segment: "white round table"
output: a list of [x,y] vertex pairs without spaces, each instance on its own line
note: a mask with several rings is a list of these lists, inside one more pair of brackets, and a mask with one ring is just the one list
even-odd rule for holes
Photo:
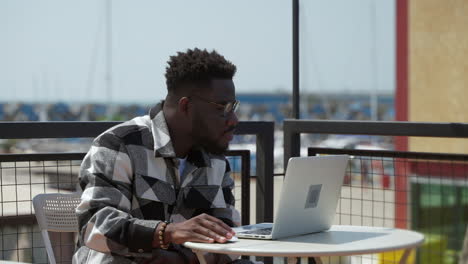
[[403,256],[399,263],[405,263],[411,249],[415,248],[423,243],[424,235],[414,231],[392,228],[376,227],[356,226],[336,225],[331,227],[328,231],[274,240],[239,239],[235,242],[222,243],[203,243],[187,242],[183,245],[193,250],[197,255],[201,264],[206,263],[203,256],[203,252],[219,253],[226,254],[257,256],[301,257],[304,264],[308,257],[341,256],[368,254],[405,249]]

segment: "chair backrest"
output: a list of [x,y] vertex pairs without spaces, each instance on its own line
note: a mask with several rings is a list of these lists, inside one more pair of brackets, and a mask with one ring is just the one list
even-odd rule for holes
[[75,211],[81,200],[80,195],[75,193],[70,194],[51,193],[47,194],[42,194],[36,195],[33,199],[33,204],[39,227],[42,235],[50,264],[56,264],[56,260],[50,237],[48,231],[59,232],[79,232],[78,223]]
[[41,230],[44,230],[58,232],[78,232],[78,223],[75,211],[81,200],[79,194],[74,193],[70,194],[49,193],[47,194],[42,194],[36,195],[33,199],[33,204],[38,224]]

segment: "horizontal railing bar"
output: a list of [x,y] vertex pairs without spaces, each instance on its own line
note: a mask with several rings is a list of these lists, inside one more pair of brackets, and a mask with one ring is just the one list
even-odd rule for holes
[[95,137],[114,125],[120,124],[122,122],[82,122],[78,121],[68,122],[0,122],[0,139],[13,139],[44,138],[80,138]]
[[226,150],[225,156],[239,156],[248,155],[250,158],[250,151],[248,150],[228,150],[227,152]]
[[468,155],[464,154],[439,153],[421,152],[408,152],[402,151],[380,150],[371,150],[349,149],[321,148],[309,147],[308,150],[308,154],[311,155],[315,153],[330,154],[344,154],[360,156],[364,156],[375,157],[379,158],[382,157],[399,158],[418,159],[439,160],[468,161]]
[[75,160],[82,160],[87,153],[69,153],[41,153],[13,154],[0,154],[0,162],[13,162],[34,161],[52,161]]
[[[77,160],[81,160],[85,157],[86,153],[71,153],[65,152],[67,153],[41,153],[11,154],[0,154],[0,162],[13,162],[34,161],[48,161]],[[226,156],[235,156],[250,155],[250,150],[229,150],[226,152]]]
[[[59,122],[32,122],[0,122],[0,139],[22,139],[57,138],[92,138],[97,136],[111,127],[123,123],[121,122],[101,122],[97,121],[89,122],[74,121],[67,122],[63,121]],[[244,134],[257,134],[262,133],[266,126],[269,126],[271,122],[255,121],[244,121],[239,123],[234,133],[239,135]]]
[[388,136],[406,136],[429,137],[468,138],[468,123],[438,123],[416,122],[400,122],[378,121],[346,121],[324,120],[306,120],[286,119],[284,122],[285,129],[292,133],[307,133],[330,134],[344,134],[365,135]]
[[271,129],[272,131],[274,128],[274,123],[273,122],[259,121],[240,121],[235,129],[233,134],[242,135],[257,134],[255,135],[266,133]]
[[31,224],[35,224],[37,223],[36,216],[33,214],[23,214],[25,215],[5,216],[0,216],[0,224],[1,226],[6,225],[12,225]]

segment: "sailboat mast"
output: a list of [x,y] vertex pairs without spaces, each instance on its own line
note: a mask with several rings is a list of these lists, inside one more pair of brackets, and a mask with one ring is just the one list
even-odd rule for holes
[[108,120],[111,120],[113,115],[113,98],[112,94],[113,90],[112,61],[112,0],[106,0],[106,85],[107,107],[107,116]]
[[371,74],[372,78],[370,96],[370,104],[371,120],[376,121],[378,120],[378,67],[377,40],[377,36],[376,27],[377,19],[376,0],[370,0],[370,13],[371,21],[370,25],[371,29],[371,69],[372,73]]

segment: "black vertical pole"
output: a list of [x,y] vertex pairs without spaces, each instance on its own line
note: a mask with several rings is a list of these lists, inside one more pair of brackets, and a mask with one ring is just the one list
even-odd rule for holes
[[[274,165],[273,162],[274,158],[273,154],[274,150],[274,122],[265,122],[264,129],[259,133],[257,133],[256,156],[257,159],[256,168],[257,179],[256,184],[256,223],[269,222],[273,222],[273,169]],[[272,264],[273,260],[272,257],[257,257],[257,260],[262,261],[266,264]]]
[[[293,21],[292,36],[293,34],[293,43],[292,47],[293,51],[293,60],[292,64],[293,68],[293,86],[292,99],[293,103],[292,110],[293,118],[300,119],[300,99],[299,82],[300,78],[299,73],[300,64],[299,49],[300,44],[299,41],[299,0],[293,0],[292,12],[293,11],[292,17]],[[300,150],[300,133],[295,133],[291,135],[290,140],[284,139],[284,144],[291,144],[291,149],[295,149]],[[285,156],[284,161],[284,171],[286,171],[288,159]],[[309,258],[307,263],[313,264],[317,263],[313,258]]]
[[300,104],[299,97],[299,62],[300,64],[299,57],[299,0],[292,0],[293,4],[292,9],[293,12],[292,17],[293,21],[292,26],[293,43],[292,47],[293,51],[293,62],[292,60],[293,74],[292,78],[293,80],[293,90],[292,95],[293,107],[292,111],[293,117],[291,118],[300,119],[299,104]]
[[[291,117],[295,119],[300,119],[300,103],[299,96],[300,98],[299,83],[299,68],[300,64],[299,53],[299,0],[292,0],[292,12],[293,26],[292,30],[293,40],[292,46],[293,52],[293,75],[292,77],[293,81],[292,102],[293,100],[292,112],[293,116]],[[300,133],[296,133],[292,134],[290,138],[284,140],[284,144],[290,144],[287,148],[294,149],[300,149]],[[288,161],[285,156],[284,165],[284,170],[286,170]]]

